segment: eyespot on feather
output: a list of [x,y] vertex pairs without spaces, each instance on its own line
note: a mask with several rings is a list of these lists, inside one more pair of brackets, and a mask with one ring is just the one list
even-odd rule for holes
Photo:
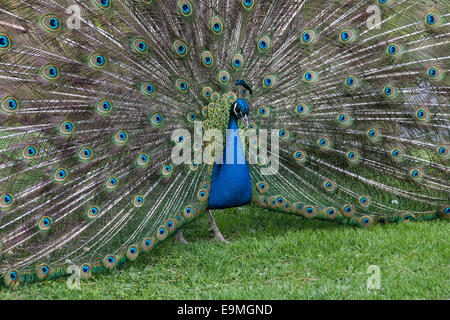
[[59,183],[65,182],[67,180],[69,172],[68,169],[64,168],[58,168],[54,173],[54,175],[53,176],[55,181]]
[[8,97],[4,97],[1,101],[1,109],[3,112],[4,113],[8,115],[15,113],[20,109],[20,103],[18,99],[14,97],[10,96],[6,96]]
[[127,250],[127,256],[128,260],[132,261],[136,260],[139,254],[137,245],[133,244],[129,246]]
[[26,161],[30,161],[36,158],[38,154],[38,149],[33,145],[28,145],[23,148],[21,153],[22,157],[22,159]]
[[246,10],[250,10],[252,9],[254,5],[257,0],[241,0],[241,4],[244,9]]
[[141,247],[144,252],[148,252],[152,250],[154,246],[155,241],[151,238],[144,238],[141,243]]
[[239,53],[237,54],[235,54],[232,59],[232,66],[235,71],[238,71],[242,69],[245,63],[245,60],[243,55]]
[[12,45],[12,42],[10,38],[7,34],[3,33],[0,33],[0,51],[6,51],[10,49]]
[[47,216],[42,216],[37,222],[37,226],[39,231],[42,232],[47,232],[51,230],[53,223],[53,221],[51,217]]
[[7,285],[5,286],[11,287],[16,285],[19,283],[20,275],[17,269],[10,269],[8,270],[7,270],[3,278],[4,282]]
[[59,68],[52,64],[47,64],[40,68],[40,74],[43,79],[49,81],[53,81],[57,80],[60,76],[60,73]]
[[169,178],[172,174],[173,170],[172,165],[168,164],[166,164],[162,166],[161,171],[161,175],[166,178]]
[[105,56],[100,53],[94,53],[90,55],[89,60],[89,65],[93,68],[98,70],[104,68],[107,64],[108,61],[107,60]]
[[209,51],[203,51],[202,56],[201,54],[201,59],[203,66],[205,66],[207,68],[211,68],[214,64],[214,58],[211,52]]
[[92,0],[97,7],[99,9],[103,10],[107,10],[111,8],[112,6],[112,1],[114,0]]
[[52,268],[47,264],[43,263],[38,266],[36,272],[37,270],[37,275],[40,280],[42,280],[49,277],[52,273]]
[[86,211],[86,218],[89,220],[96,219],[100,214],[100,208],[97,206],[90,206]]
[[164,117],[162,113],[160,112],[156,112],[152,114],[149,119],[152,126],[157,127],[161,127],[164,123]]
[[60,20],[56,15],[52,14],[48,14],[43,16],[39,19],[40,26],[46,31],[50,33],[54,33],[60,31],[62,27],[61,21]]
[[136,38],[131,40],[131,45],[135,53],[142,55],[147,54],[149,51],[149,46],[147,41],[141,38]]
[[105,185],[106,189],[110,191],[116,189],[118,187],[119,183],[119,182],[118,178],[114,176],[109,176],[111,177],[106,178]]
[[191,2],[187,0],[179,0],[178,3],[178,11],[182,16],[186,18],[191,16],[193,12],[193,8]]
[[300,37],[301,44],[305,45],[309,45],[313,43],[316,37],[315,31],[313,30],[305,30],[301,32]]
[[78,156],[79,160],[83,161],[84,162],[91,160],[93,156],[93,150],[88,146],[82,146],[78,151]]
[[111,254],[108,255],[104,257],[103,262],[104,267],[108,269],[109,270],[113,270],[117,263],[117,257]]
[[257,42],[257,48],[260,53],[265,53],[269,51],[271,47],[271,39],[269,35],[263,35]]
[[222,20],[219,16],[215,16],[211,19],[210,24],[210,29],[213,34],[217,36],[221,35],[223,33],[224,29],[224,24]]
[[187,55],[189,50],[188,47],[187,43],[181,40],[175,40],[173,43],[173,49],[175,53],[178,58],[185,58]]
[[9,208],[13,205],[15,200],[13,196],[9,193],[2,193],[0,196],[0,208],[5,209]]

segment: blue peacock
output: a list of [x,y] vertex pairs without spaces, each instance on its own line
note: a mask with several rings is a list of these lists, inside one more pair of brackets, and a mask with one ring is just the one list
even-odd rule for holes
[[[217,239],[224,241],[210,210],[253,205],[310,219],[315,218],[361,227],[450,217],[449,121],[449,10],[448,1],[364,0],[228,0],[2,0],[0,6],[0,271],[6,284],[65,276],[68,265],[77,265],[83,278],[114,268],[151,250],[171,235],[185,242],[181,227],[203,213],[208,215]],[[212,150],[209,163],[193,157],[188,163],[174,163],[171,152],[178,147],[201,153],[206,149]],[[223,133],[224,139],[195,141],[194,136],[214,131]],[[250,156],[251,148],[265,148],[269,152]],[[263,131],[273,134],[265,140]],[[174,137],[173,132],[185,132]]]

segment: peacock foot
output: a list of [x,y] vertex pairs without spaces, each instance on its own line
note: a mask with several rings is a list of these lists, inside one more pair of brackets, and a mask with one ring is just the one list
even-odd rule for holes
[[211,226],[211,228],[209,229],[213,231],[215,235],[215,239],[218,241],[226,243],[229,243],[229,241],[225,239],[217,226],[211,211],[209,209],[208,214],[208,216],[210,220]]
[[186,241],[183,235],[181,230],[178,230],[176,234],[175,241],[176,242],[181,242],[186,244],[190,242]]

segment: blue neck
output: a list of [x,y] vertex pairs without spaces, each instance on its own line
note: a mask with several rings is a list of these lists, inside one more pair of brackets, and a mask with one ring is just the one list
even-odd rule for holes
[[208,209],[219,209],[242,206],[250,202],[252,193],[251,188],[251,183],[249,170],[238,131],[238,124],[235,116],[232,113],[229,120],[228,129],[234,130],[227,134],[225,147],[222,164],[215,163],[213,169],[211,187],[208,205]]

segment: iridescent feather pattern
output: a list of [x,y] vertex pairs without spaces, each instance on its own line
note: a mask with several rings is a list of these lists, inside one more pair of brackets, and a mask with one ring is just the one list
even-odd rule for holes
[[[248,129],[274,131],[279,139],[240,139],[246,151],[249,145],[266,146],[272,152],[248,160],[253,205],[300,216],[368,227],[375,224],[417,221],[450,216],[449,121],[449,14],[447,1],[357,0],[166,0],[2,0],[0,7],[0,273],[8,286],[23,281],[50,279],[67,274],[67,267],[76,264],[83,279],[139,258],[193,219],[208,210],[212,165],[193,158],[187,163],[174,163],[171,156],[174,146],[185,146],[195,151],[226,142],[194,142],[193,135],[213,129],[225,131],[235,102],[248,107]],[[176,129],[185,130],[174,140],[170,139]],[[239,128],[245,129],[246,122],[239,121]]]

